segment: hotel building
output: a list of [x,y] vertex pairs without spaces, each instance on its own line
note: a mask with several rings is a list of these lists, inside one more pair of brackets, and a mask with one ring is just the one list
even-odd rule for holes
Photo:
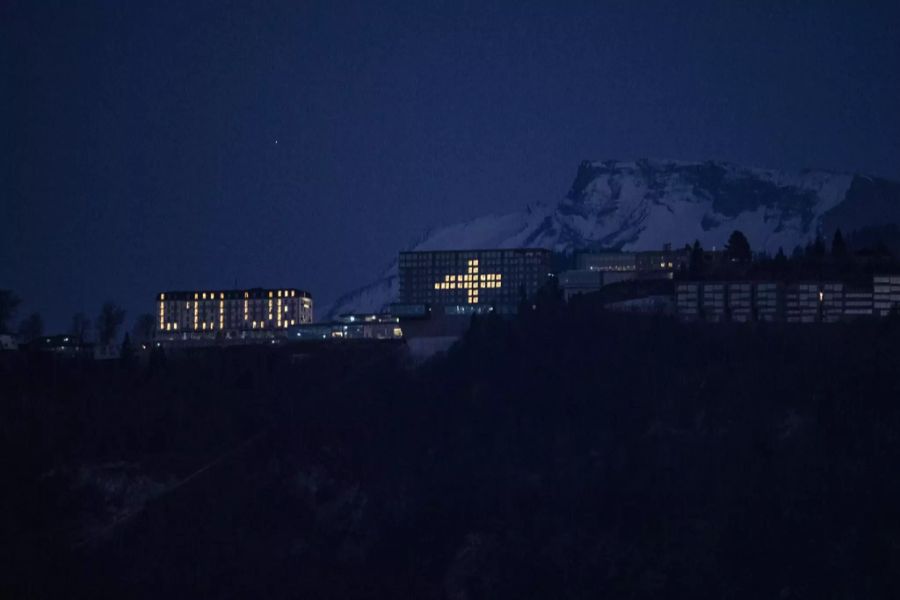
[[522,297],[530,300],[552,274],[552,252],[542,249],[499,249],[495,250],[472,250],[401,252],[399,258],[399,305],[406,306],[426,305],[432,307],[441,307],[443,313],[449,315],[462,315],[493,311],[503,314],[514,314]]
[[[639,280],[674,279],[675,273],[687,269],[690,261],[690,251],[686,249],[673,250],[667,243],[661,251],[619,252],[612,251],[602,252],[581,252],[576,255],[575,268],[560,273],[560,285],[567,301],[576,295],[596,292],[608,285],[634,279]],[[711,262],[716,259],[716,252],[705,252],[704,261]]]
[[156,298],[156,339],[173,341],[178,340],[230,339],[239,340],[265,339],[280,335],[291,326],[311,322],[313,317],[312,297],[308,292],[293,288],[271,289],[254,288],[245,290],[201,291],[172,291],[159,293]]
[[[675,291],[676,314],[683,320],[692,320],[745,322],[754,321],[800,323],[833,323],[864,317],[888,315],[892,306],[900,306],[900,277],[875,275],[874,290],[855,288],[841,281],[803,281],[786,283],[773,281],[742,282],[690,281],[676,282]],[[892,296],[895,292],[891,285],[896,285],[896,298]]]

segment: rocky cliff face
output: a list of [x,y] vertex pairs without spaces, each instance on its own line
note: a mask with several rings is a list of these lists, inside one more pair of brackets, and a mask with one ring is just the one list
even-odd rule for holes
[[[900,222],[900,184],[859,175],[807,170],[794,173],[744,167],[720,162],[693,163],[661,160],[584,162],[580,165],[570,191],[557,205],[536,205],[508,214],[486,216],[429,232],[411,250],[483,248],[544,247],[562,252],[595,248],[642,250],[661,248],[667,242],[676,247],[698,240],[707,248],[724,245],[732,230],[739,229],[747,236],[754,250],[775,253],[781,247],[787,252],[814,239],[817,234],[829,236],[837,227],[849,232],[866,226]],[[338,299],[327,312],[328,316],[351,312],[379,311],[397,296],[396,263],[373,282]]]

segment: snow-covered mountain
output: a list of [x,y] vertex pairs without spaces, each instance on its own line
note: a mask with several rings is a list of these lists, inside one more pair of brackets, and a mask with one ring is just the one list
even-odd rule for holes
[[[558,204],[529,206],[520,211],[501,215],[490,215],[431,231],[409,249],[424,250],[483,248],[541,247],[563,252],[592,248],[611,248],[627,250],[657,249],[670,242],[675,248],[697,240],[706,248],[724,245],[732,230],[739,229],[747,236],[754,250],[775,253],[781,247],[787,252],[814,239],[817,234],[828,236],[839,226],[846,233],[870,225],[900,222],[900,184],[858,175],[806,170],[793,173],[744,167],[718,162],[697,163],[657,160],[640,160],[632,162],[606,161],[585,161],[579,166],[572,188]],[[396,299],[397,290],[397,262],[373,282],[338,299],[327,312],[329,316],[351,312],[377,311]]]

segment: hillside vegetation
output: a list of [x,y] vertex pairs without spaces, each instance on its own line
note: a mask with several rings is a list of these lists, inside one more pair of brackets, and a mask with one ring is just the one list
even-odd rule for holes
[[[899,322],[893,321],[824,326],[687,325],[666,319],[607,314],[587,299],[566,306],[547,296],[518,320],[479,319],[451,353],[414,368],[398,348],[334,346],[299,359],[292,350],[214,352],[182,360],[156,355],[149,364],[79,365],[30,356],[4,363],[1,431],[7,478],[2,494],[4,554],[10,569],[1,582],[18,597],[65,597],[564,598],[853,598],[900,598],[900,487]],[[94,465],[129,464],[116,489],[143,490],[143,497],[124,502]]]

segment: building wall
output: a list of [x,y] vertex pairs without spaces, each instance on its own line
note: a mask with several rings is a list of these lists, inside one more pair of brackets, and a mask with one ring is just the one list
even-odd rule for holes
[[[798,282],[787,284],[776,282],[676,282],[676,313],[684,320],[730,321],[737,322],[760,321],[766,322],[783,321],[794,323],[834,322],[877,314],[886,314],[891,301],[891,282],[885,282],[883,277],[875,277],[882,282],[882,303],[873,302],[873,292],[849,288],[842,282]],[[900,303],[900,276],[896,280],[898,298],[896,303]],[[873,303],[877,308],[873,312]]]
[[603,252],[599,253],[579,253],[576,259],[577,270],[582,270],[606,272],[610,271],[615,272],[633,272],[637,270],[637,257],[636,253],[624,252]]
[[528,298],[532,297],[551,275],[552,268],[550,251],[538,249],[509,249],[497,250],[402,252],[399,259],[399,304],[424,304],[457,309],[462,312],[475,312],[484,307],[495,307],[499,312],[508,313],[515,312],[522,293]]
[[754,284],[754,300],[757,320],[764,322],[773,322],[782,320],[783,316],[783,289],[781,284],[776,282],[760,282]]
[[873,313],[879,316],[887,316],[893,308],[900,306],[900,276],[894,275],[877,275],[873,277]]
[[397,317],[386,317],[369,321],[344,319],[328,323],[308,324],[293,326],[289,329],[288,339],[294,341],[350,340],[397,340],[403,338],[403,333]]
[[820,289],[819,284],[805,282],[788,285],[786,290],[785,305],[786,320],[789,322],[810,323],[820,320]]
[[605,286],[615,283],[635,279],[637,275],[635,271],[609,271],[587,270],[567,270],[559,275],[559,283],[567,301],[576,295],[597,292]]
[[689,253],[685,250],[665,250],[656,251],[580,253],[576,258],[576,270],[582,270],[608,272],[638,272],[645,273],[661,271],[674,272],[688,265],[689,259]]
[[267,289],[255,288],[247,290],[172,292],[164,292],[157,295],[156,306],[156,333],[158,339],[196,339],[202,337],[252,337],[256,335],[264,338],[267,333],[286,329],[294,325],[311,322],[313,318],[312,297],[305,291],[294,289]]

